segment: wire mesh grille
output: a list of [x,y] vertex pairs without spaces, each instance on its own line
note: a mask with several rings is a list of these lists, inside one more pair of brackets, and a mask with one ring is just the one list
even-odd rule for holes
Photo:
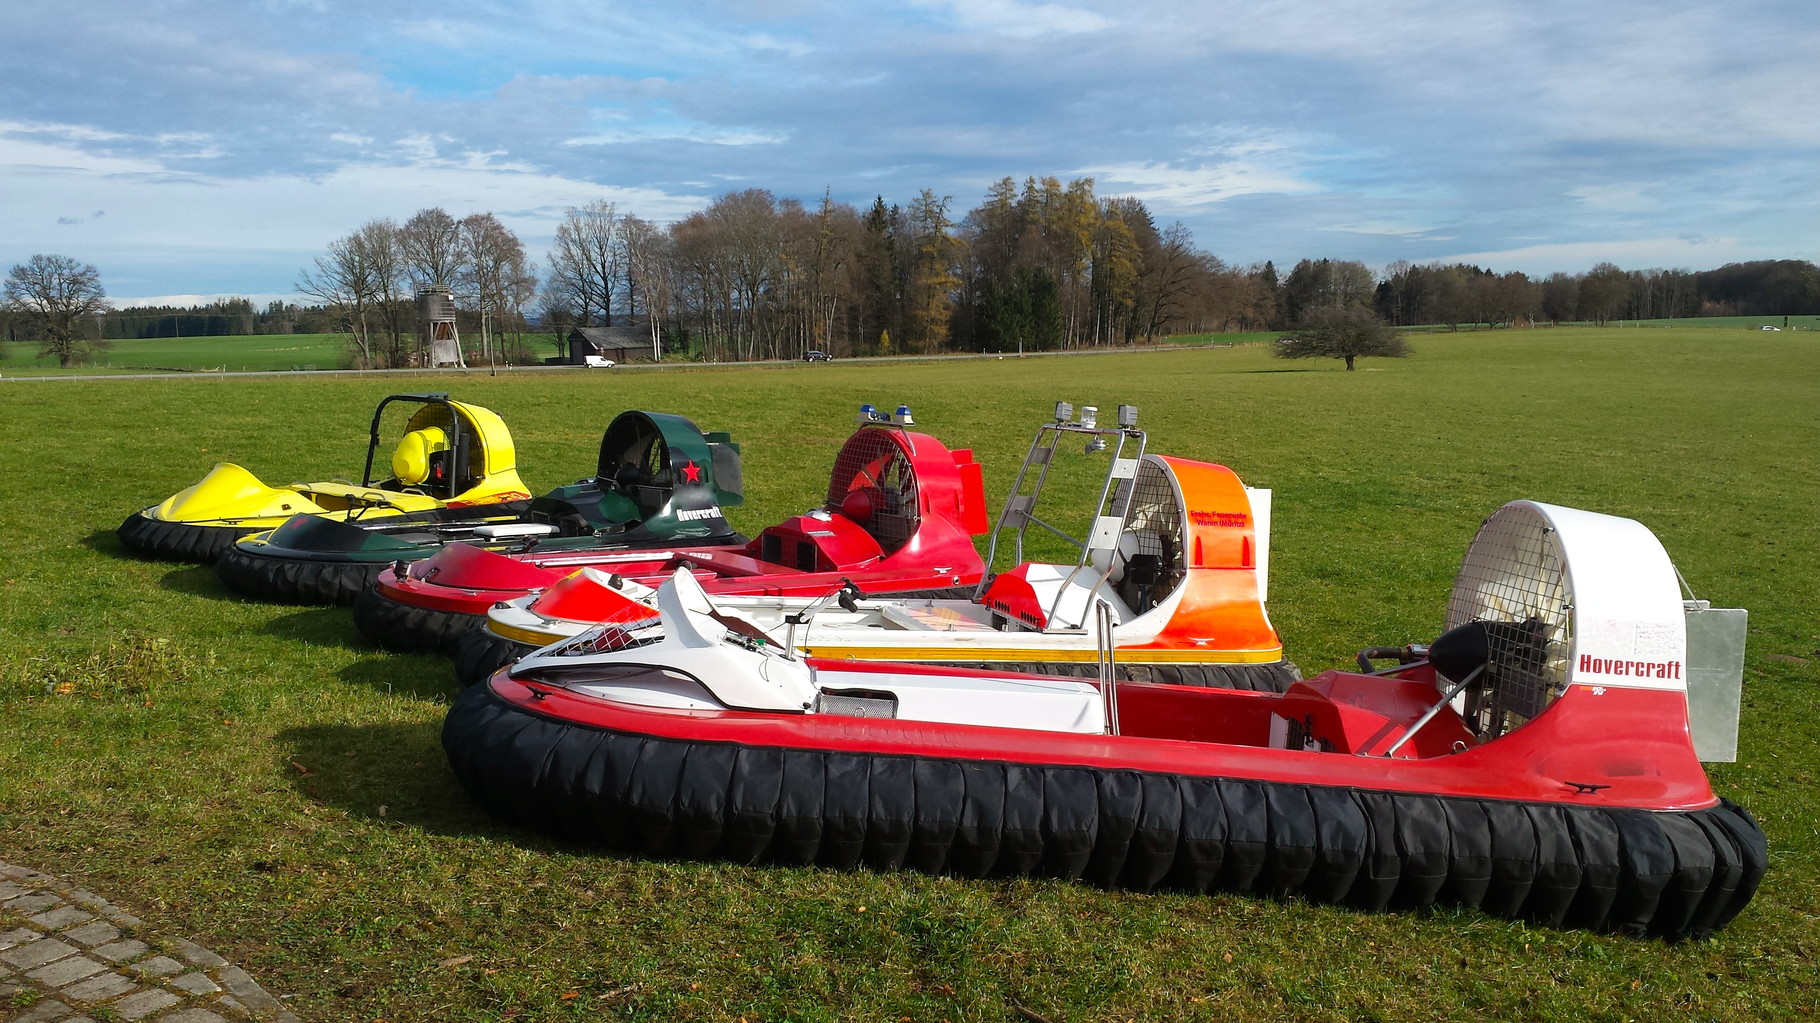
[[837,457],[830,481],[828,506],[852,516],[876,540],[886,555],[900,549],[915,533],[920,523],[920,497],[914,464],[892,431],[865,428],[852,437]]
[[1177,490],[1168,472],[1162,465],[1145,458],[1139,462],[1135,476],[1120,489],[1129,488],[1130,501],[1120,542],[1120,553],[1124,560],[1124,577],[1119,586],[1121,598],[1138,614],[1161,601],[1179,585],[1185,573],[1183,516]]
[[1447,628],[1477,621],[1487,623],[1488,662],[1477,684],[1467,692],[1466,723],[1483,739],[1495,738],[1534,717],[1562,692],[1572,643],[1572,594],[1554,529],[1533,509],[1516,504],[1500,510],[1484,523],[1472,543],[1449,598]]
[[569,657],[589,656],[634,648],[657,642],[662,639],[661,618],[653,615],[636,621],[604,624],[579,634],[550,652],[555,655]]
[[448,406],[432,402],[420,406],[411,416],[406,426],[406,432],[429,428],[439,428],[450,431],[454,424],[454,417]]

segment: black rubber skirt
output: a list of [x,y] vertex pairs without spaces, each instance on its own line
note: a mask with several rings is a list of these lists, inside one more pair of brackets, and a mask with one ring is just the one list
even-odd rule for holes
[[387,565],[382,563],[311,561],[248,554],[240,546],[232,546],[222,553],[216,564],[218,577],[232,589],[244,595],[273,602],[295,604],[352,604],[361,593],[372,586]]
[[536,648],[530,645],[502,637],[483,626],[462,633],[456,642],[454,670],[458,687],[465,688],[475,686],[500,668],[516,661]]
[[215,561],[239,539],[259,530],[249,527],[201,525],[153,519],[140,512],[128,517],[117,529],[117,536],[130,552],[146,558],[203,563]]
[[967,877],[1045,875],[1143,891],[1159,888],[1300,897],[1373,911],[1453,904],[1543,924],[1679,940],[1707,936],[1730,921],[1752,897],[1766,868],[1766,839],[1750,813],[1730,803],[1692,813],[1601,809],[1116,770],[700,743],[619,733],[543,717],[513,706],[482,685],[459,694],[445,721],[441,740],[455,773],[474,801],[500,820],[572,842],[652,856],[947,873]]
[[368,586],[354,600],[353,615],[358,630],[372,642],[385,649],[399,652],[455,654],[463,635],[485,624],[486,616],[418,607],[392,599],[373,586]]

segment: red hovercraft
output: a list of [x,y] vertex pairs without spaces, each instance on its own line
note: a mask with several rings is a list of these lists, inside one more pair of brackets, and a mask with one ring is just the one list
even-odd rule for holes
[[717,607],[685,571],[659,588],[660,618],[604,626],[541,650],[460,694],[446,719],[441,740],[456,774],[475,801],[503,820],[570,840],[656,855],[943,872],[966,876],[1044,874],[1148,891],[1158,886],[1296,896],[1374,910],[1448,902],[1539,923],[1676,939],[1712,934],[1749,902],[1766,869],[1766,838],[1751,815],[1711,791],[1690,733],[1690,677],[1699,689],[1713,670],[1714,644],[1687,641],[1703,602],[1682,602],[1675,570],[1657,539],[1635,520],[1517,501],[1485,520],[1454,583],[1443,635],[1382,672],[1327,671],[1280,694],[1116,681],[1109,663],[1100,681],[798,656]]
[[612,605],[601,607],[602,586],[611,578],[655,585],[685,566],[710,594],[823,595],[847,585],[867,593],[915,593],[924,597],[968,595],[983,573],[983,563],[970,538],[988,531],[982,473],[970,450],[952,450],[930,435],[907,429],[914,421],[907,405],[888,415],[862,405],[857,428],[835,457],[825,506],[768,527],[743,548],[698,547],[610,552],[596,550],[498,553],[453,543],[427,560],[389,567],[355,602],[354,617],[363,635],[393,651],[450,651],[466,630],[484,622],[492,605],[541,591],[543,606],[573,618],[603,621]]
[[[1270,491],[1250,488],[1227,466],[1150,453],[1134,406],[1120,405],[1111,421],[1100,420],[1097,407],[1056,403],[1054,420],[1040,425],[995,527],[986,561],[995,568],[1007,554],[1009,566],[969,593],[950,597],[847,594],[811,598],[722,594],[716,604],[770,634],[774,642],[818,657],[944,664],[974,669],[1094,677],[1100,668],[1099,638],[1109,636],[1122,679],[1281,692],[1301,676],[1288,660],[1266,610]],[[460,637],[455,666],[458,683],[472,685],[526,654],[605,622],[648,618],[651,588],[622,580],[616,585],[574,578],[540,595],[502,602],[489,609],[487,625]],[[570,587],[592,591],[595,614],[582,617],[557,604],[570,604]],[[1098,488],[1098,505],[1073,500]],[[1096,632],[1095,617],[1105,612],[1110,628]],[[1073,561],[1032,560],[1071,552]]]

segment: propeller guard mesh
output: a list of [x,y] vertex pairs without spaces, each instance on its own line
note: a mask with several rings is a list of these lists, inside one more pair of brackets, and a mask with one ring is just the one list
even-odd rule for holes
[[1466,694],[1465,719],[1482,740],[1496,738],[1535,716],[1564,691],[1568,658],[1573,647],[1573,595],[1555,528],[1533,507],[1513,503],[1485,520],[1470,546],[1449,598],[1446,628],[1477,621],[1505,627],[1487,629],[1490,655],[1484,672]]

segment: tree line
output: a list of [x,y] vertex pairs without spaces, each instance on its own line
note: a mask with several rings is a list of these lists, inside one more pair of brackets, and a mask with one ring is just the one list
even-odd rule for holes
[[[572,327],[630,327],[649,341],[654,359],[677,355],[714,361],[797,358],[815,349],[837,355],[1064,349],[1137,343],[1181,333],[1304,329],[1324,310],[1359,309],[1390,325],[1488,326],[1719,315],[1782,315],[1820,311],[1820,267],[1798,260],[1742,262],[1707,271],[1621,269],[1613,264],[1537,278],[1464,264],[1397,262],[1378,272],[1355,260],[1303,259],[1282,275],[1273,262],[1233,267],[1199,246],[1180,222],[1160,227],[1141,199],[1096,196],[1093,179],[1005,178],[993,184],[977,207],[957,213],[952,198],[925,189],[904,205],[877,198],[864,209],[824,197],[811,204],[754,188],[728,193],[671,225],[659,225],[602,200],[567,209],[541,266],[530,259],[520,239],[490,212],[457,219],[438,207],[420,210],[404,221],[378,218],[335,240],[297,279],[305,305],[224,300],[205,307],[108,310],[93,267],[55,255],[14,267],[6,282],[7,337],[37,339],[61,357],[116,337],[341,331],[361,366],[422,365],[426,344],[416,310],[417,292],[442,288],[456,297],[465,347],[483,359],[532,359],[529,339],[541,335],[560,351]],[[63,292],[47,285],[62,278],[86,283]]]
[[320,305],[305,305],[273,300],[261,308],[245,297],[232,297],[192,306],[144,305],[108,309],[101,317],[100,336],[105,339],[177,338],[206,336],[308,334],[333,332],[339,328],[335,311]]
[[[1537,280],[1519,272],[1500,274],[1468,264],[1391,264],[1377,279],[1370,298],[1372,306],[1385,321],[1400,326],[1439,324],[1455,329],[1463,325],[1510,325],[1532,323],[1589,322],[1601,325],[1616,321],[1743,315],[1763,316],[1809,314],[1820,310],[1820,268],[1804,260],[1738,262],[1707,271],[1649,269],[1626,271],[1607,261],[1578,276],[1557,272]],[[1317,290],[1323,271],[1312,266],[1299,280],[1295,272],[1285,281],[1284,296],[1288,310],[1309,290]]]

